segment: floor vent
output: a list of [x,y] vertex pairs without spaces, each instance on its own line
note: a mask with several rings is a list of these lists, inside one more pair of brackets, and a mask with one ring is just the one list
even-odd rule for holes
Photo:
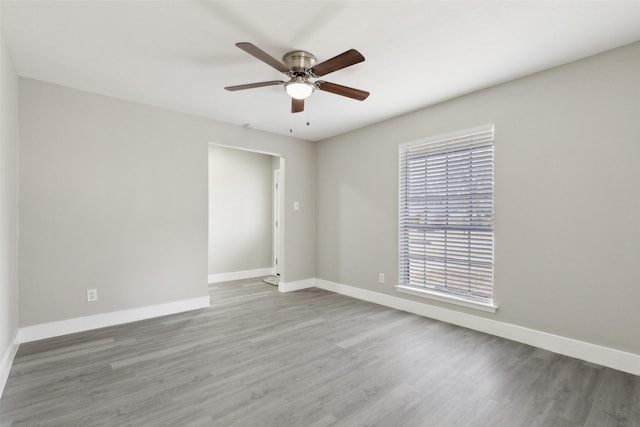
[[262,281],[264,281],[263,282],[274,286],[278,286],[280,280],[280,276],[274,275],[270,276],[265,277]]

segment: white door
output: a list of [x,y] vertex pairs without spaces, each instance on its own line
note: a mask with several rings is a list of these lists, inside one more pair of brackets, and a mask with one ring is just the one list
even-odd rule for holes
[[280,214],[281,210],[281,205],[280,195],[281,191],[280,178],[280,170],[274,170],[274,193],[273,207],[274,213],[273,217],[274,219],[273,242],[274,271],[276,275],[281,275],[281,261],[280,257],[281,241],[281,235],[280,228],[282,223]]

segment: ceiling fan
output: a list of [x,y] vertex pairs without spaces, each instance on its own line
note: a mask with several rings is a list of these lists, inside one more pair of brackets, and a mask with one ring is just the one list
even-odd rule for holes
[[364,61],[365,59],[357,50],[351,49],[318,64],[315,56],[305,51],[294,51],[286,53],[283,57],[282,62],[274,58],[251,43],[245,42],[239,42],[236,46],[277,70],[289,76],[289,81],[276,80],[224,87],[229,91],[234,91],[269,86],[283,85],[287,93],[292,99],[291,112],[295,113],[304,111],[304,101],[316,89],[362,101],[369,97],[369,92],[320,80],[313,82],[309,78],[317,78],[336,71]]

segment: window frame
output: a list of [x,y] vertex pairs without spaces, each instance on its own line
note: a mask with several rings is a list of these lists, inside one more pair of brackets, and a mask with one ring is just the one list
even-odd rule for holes
[[[493,313],[496,313],[494,280],[495,262],[495,217],[494,213],[495,199],[495,185],[492,189],[491,198],[492,202],[491,235],[491,299],[480,299],[460,294],[446,292],[424,286],[411,285],[407,283],[402,283],[403,273],[403,268],[408,267],[403,262],[403,234],[403,188],[407,185],[403,177],[403,153],[408,149],[424,145],[426,150],[429,144],[446,142],[451,140],[467,138],[474,134],[490,132],[492,152],[491,170],[492,182],[495,175],[495,133],[493,124],[487,124],[473,128],[434,136],[403,143],[398,145],[398,283],[395,287],[398,292],[471,308]],[[435,157],[437,151],[442,151],[442,147],[437,150],[433,149]]]

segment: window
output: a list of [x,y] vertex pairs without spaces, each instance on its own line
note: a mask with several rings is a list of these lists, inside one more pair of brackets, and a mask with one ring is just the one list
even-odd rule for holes
[[404,144],[399,148],[399,269],[400,275],[397,290],[483,309],[489,311],[495,311],[493,304],[493,176],[494,158],[493,154],[494,134],[492,124],[462,132]]

